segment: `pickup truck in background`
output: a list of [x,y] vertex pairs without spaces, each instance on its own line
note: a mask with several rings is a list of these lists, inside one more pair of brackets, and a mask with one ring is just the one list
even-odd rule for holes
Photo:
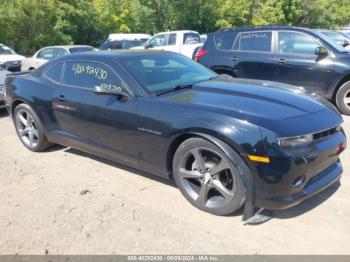
[[179,53],[188,57],[194,59],[197,52],[203,45],[201,38],[198,32],[194,31],[184,30],[179,31],[172,31],[159,33],[155,35],[151,38],[142,46],[135,47],[130,49],[150,49],[170,51],[174,52]]

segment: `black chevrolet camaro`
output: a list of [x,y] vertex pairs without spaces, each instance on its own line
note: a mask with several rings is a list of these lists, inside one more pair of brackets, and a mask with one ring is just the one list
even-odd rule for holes
[[82,53],[66,56],[50,62],[34,71],[17,73],[7,77],[5,84],[6,90],[5,99],[8,110],[13,119],[18,136],[27,148],[36,152],[44,150],[53,144],[65,145],[165,177],[173,178],[186,199],[199,209],[218,215],[227,215],[245,206],[245,216],[249,217],[255,208],[280,209],[291,207],[326,188],[340,179],[342,168],[338,155],[346,148],[346,138],[341,125],[343,120],[331,104],[319,97],[310,95],[289,86],[272,82],[236,79],[219,76],[199,64],[178,54],[159,51],[136,51]]

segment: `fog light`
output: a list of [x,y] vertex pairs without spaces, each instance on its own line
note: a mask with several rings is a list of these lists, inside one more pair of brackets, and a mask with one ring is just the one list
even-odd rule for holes
[[293,181],[292,186],[296,188],[300,186],[304,183],[306,178],[305,175],[303,175],[298,177]]

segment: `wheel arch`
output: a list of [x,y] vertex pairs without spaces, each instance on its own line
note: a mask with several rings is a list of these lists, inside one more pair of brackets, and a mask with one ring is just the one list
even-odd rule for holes
[[336,101],[336,97],[337,93],[341,86],[347,82],[350,82],[350,73],[349,73],[343,77],[338,83],[332,95],[332,101],[336,102],[334,101]]
[[17,98],[19,99],[14,99],[12,102],[10,108],[12,118],[13,116],[13,115],[15,108],[19,105],[24,103],[30,105],[28,102],[23,99],[21,99]]
[[181,143],[190,138],[197,137],[202,138],[209,141],[220,148],[230,159],[233,163],[232,152],[237,153],[243,160],[247,166],[250,172],[245,176],[241,177],[243,181],[245,187],[246,195],[245,193],[246,198],[244,207],[243,220],[247,219],[253,215],[255,207],[254,204],[254,200],[255,196],[253,170],[251,165],[248,161],[246,155],[241,147],[235,143],[231,140],[223,136],[201,132],[186,132],[176,137],[172,142],[169,147],[167,154],[167,171],[171,180],[173,176],[172,164],[174,155],[177,149]]

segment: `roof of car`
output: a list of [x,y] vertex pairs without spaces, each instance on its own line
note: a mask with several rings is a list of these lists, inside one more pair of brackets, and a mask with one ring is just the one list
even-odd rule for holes
[[58,59],[61,59],[59,60],[80,59],[87,59],[106,58],[113,58],[115,59],[123,57],[131,57],[137,55],[144,55],[165,54],[174,54],[171,52],[160,50],[154,50],[132,49],[125,49],[123,50],[103,51],[99,51],[83,52],[71,54],[68,56],[64,56]]
[[220,29],[213,33],[220,33],[236,31],[238,32],[245,31],[265,30],[295,30],[312,32],[313,30],[314,29],[310,29],[301,27],[292,26],[278,25],[264,25],[260,26],[246,26],[234,28],[228,28]]
[[65,48],[67,49],[72,48],[87,47],[91,47],[93,46],[83,45],[57,45],[53,46],[48,46],[43,48]]

